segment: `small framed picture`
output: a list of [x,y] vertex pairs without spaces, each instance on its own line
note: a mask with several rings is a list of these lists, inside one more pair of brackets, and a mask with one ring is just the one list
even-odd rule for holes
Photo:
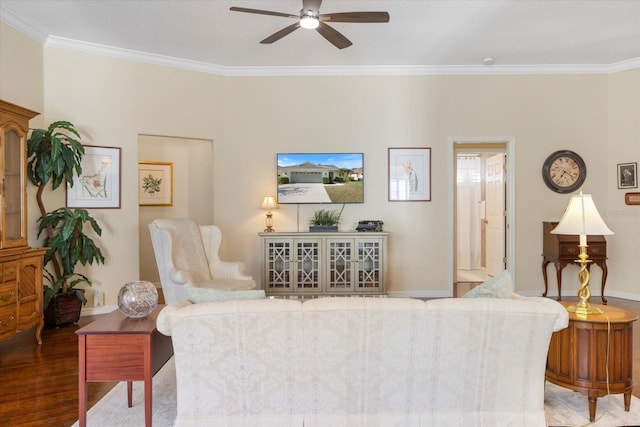
[[173,163],[169,162],[139,161],[139,185],[138,190],[140,206],[172,206],[173,180]]
[[431,201],[431,148],[388,148],[388,201]]
[[120,208],[120,166],[121,148],[84,145],[85,152],[81,162],[82,172],[80,176],[74,176],[73,186],[66,185],[66,207],[71,208],[93,209]]
[[627,163],[617,164],[618,189],[636,188],[638,187],[637,178],[637,163]]

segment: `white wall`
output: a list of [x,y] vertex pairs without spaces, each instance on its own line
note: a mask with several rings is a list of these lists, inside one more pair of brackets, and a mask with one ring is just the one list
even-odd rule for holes
[[620,292],[620,296],[632,299],[640,299],[640,270],[638,264],[640,257],[640,206],[624,205],[624,195],[628,192],[640,192],[640,188],[630,189],[617,189],[617,163],[637,162],[640,167],[640,69],[611,75],[608,79],[609,85],[608,119],[609,121],[607,143],[601,147],[601,152],[608,158],[605,182],[607,190],[607,201],[604,207],[599,199],[595,199],[601,215],[607,224],[616,234],[608,237],[609,272],[607,287]]
[[[639,255],[637,208],[620,205],[623,193],[615,188],[615,163],[639,160],[637,118],[640,112],[637,70],[612,75],[470,76],[223,77],[56,49],[45,48],[44,91],[46,122],[62,118],[73,121],[84,132],[84,143],[123,147],[122,210],[93,210],[105,230],[102,241],[108,263],[85,272],[105,289],[107,305],[113,304],[120,285],[139,276],[138,247],[139,224],[136,188],[125,184],[136,180],[139,134],[166,135],[215,141],[213,192],[215,221],[225,233],[224,258],[244,261],[255,278],[260,278],[261,252],[257,235],[264,227],[264,211],[259,208],[263,196],[275,193],[276,152],[361,151],[365,153],[365,203],[345,207],[341,229],[352,230],[359,219],[382,219],[389,233],[389,291],[396,295],[443,296],[450,292],[448,267],[452,251],[449,223],[449,180],[453,179],[447,145],[453,137],[514,137],[516,146],[516,260],[517,290],[525,294],[540,294],[543,288],[541,271],[542,221],[560,219],[569,197],[548,191],[541,178],[541,166],[548,154],[559,149],[573,149],[584,158],[589,169],[584,191],[592,193],[601,211],[628,211],[628,218],[617,218],[610,225],[619,233],[610,239],[610,276],[607,293],[640,298],[636,271],[629,257]],[[388,147],[432,147],[432,202],[387,202],[387,151]],[[300,205],[286,205],[274,212],[275,229],[283,231],[304,230],[315,206]],[[565,269],[564,290],[571,295],[577,290],[577,270]],[[593,268],[592,280],[599,281],[599,269]]]
[[[43,112],[44,107],[43,102],[43,45],[19,33],[4,23],[0,22],[0,99],[7,101],[38,112]],[[37,116],[30,124],[41,123],[41,119]]]
[[106,260],[105,266],[89,267],[82,271],[104,289],[106,306],[114,306],[119,288],[125,283],[139,278],[139,232],[137,179],[139,135],[166,135],[194,139],[213,140],[220,129],[219,110],[222,103],[219,94],[219,77],[201,74],[54,49],[45,49],[45,106],[47,123],[63,118],[74,122],[83,135],[83,142],[89,144],[122,147],[122,209],[92,210],[93,215],[103,227],[103,235],[100,240]]

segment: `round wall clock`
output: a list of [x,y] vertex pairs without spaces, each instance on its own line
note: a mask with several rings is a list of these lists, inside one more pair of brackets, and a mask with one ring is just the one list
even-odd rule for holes
[[568,150],[559,150],[548,156],[543,165],[542,170],[542,176],[545,183],[550,189],[558,193],[564,194],[573,192],[580,188],[586,179],[586,166],[584,160],[575,152]]

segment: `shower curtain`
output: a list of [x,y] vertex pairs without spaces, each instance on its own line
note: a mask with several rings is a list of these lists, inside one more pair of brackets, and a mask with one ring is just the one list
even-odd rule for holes
[[477,156],[458,156],[457,161],[457,268],[461,270],[476,270],[481,268],[481,183],[482,179],[481,158]]

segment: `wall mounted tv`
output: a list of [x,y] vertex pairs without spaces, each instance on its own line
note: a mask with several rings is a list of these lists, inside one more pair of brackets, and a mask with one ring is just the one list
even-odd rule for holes
[[364,184],[363,153],[277,153],[277,195],[278,203],[283,204],[364,203]]

